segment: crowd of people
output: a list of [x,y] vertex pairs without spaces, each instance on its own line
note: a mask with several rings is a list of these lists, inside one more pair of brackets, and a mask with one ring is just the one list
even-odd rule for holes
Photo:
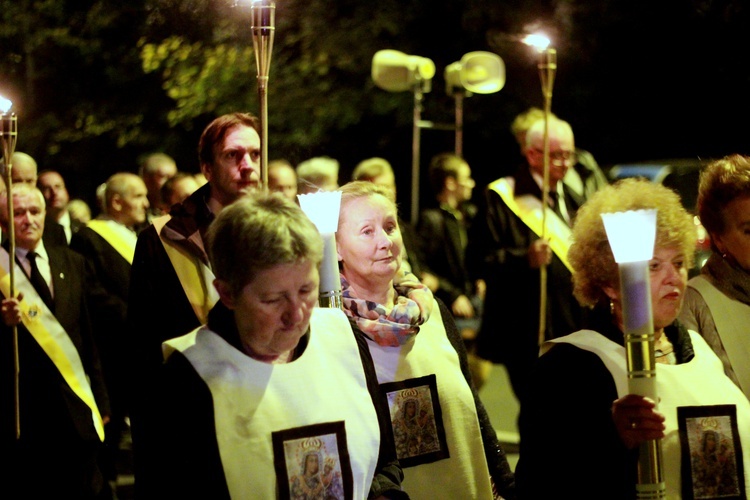
[[[116,172],[97,191],[97,207],[70,198],[62,172],[38,168],[33,157],[19,151],[12,156],[12,185],[0,189],[2,326],[2,437],[0,453],[10,467],[9,488],[25,498],[114,499],[118,448],[125,435],[132,435],[136,498],[351,498],[636,498],[640,449],[657,439],[663,446],[663,470],[667,498],[743,498],[750,495],[750,341],[743,328],[750,316],[750,159],[736,154],[713,162],[701,174],[697,212],[710,236],[713,253],[699,275],[687,282],[696,238],[694,222],[675,193],[655,182],[631,178],[610,185],[591,153],[577,147],[570,123],[532,108],[515,119],[511,130],[519,142],[520,162],[512,173],[477,189],[469,162],[454,153],[441,153],[430,159],[429,180],[435,197],[413,227],[400,216],[393,167],[384,157],[365,158],[352,169],[351,179],[340,179],[340,162],[327,156],[311,158],[295,166],[282,158],[268,163],[268,186],[262,186],[260,122],[254,115],[237,112],[218,117],[205,128],[198,143],[199,174],[183,172],[165,152],[145,155],[136,172]],[[648,269],[658,401],[629,391],[623,292],[601,214],[643,209],[657,210],[656,241]],[[339,190],[341,201],[335,244],[342,307],[321,307],[318,299],[324,241],[298,204],[297,194]],[[493,364],[504,364],[519,404],[520,458],[514,471],[478,394]]]

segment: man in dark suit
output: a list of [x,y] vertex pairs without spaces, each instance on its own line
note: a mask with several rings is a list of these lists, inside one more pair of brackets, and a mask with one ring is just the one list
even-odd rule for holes
[[418,240],[425,264],[436,277],[437,286],[432,292],[447,305],[454,316],[467,348],[471,373],[475,386],[480,389],[489,375],[491,363],[474,356],[476,334],[479,328],[484,297],[485,285],[483,280],[471,281],[465,264],[465,253],[468,240],[468,230],[476,213],[476,207],[470,201],[475,182],[471,176],[471,168],[464,159],[452,153],[440,153],[430,160],[429,178],[439,207],[422,210],[417,227]]
[[[58,242],[60,244],[69,244],[73,235],[83,226],[80,222],[72,218],[67,208],[69,201],[69,196],[64,179],[58,172],[50,170],[45,170],[39,173],[37,181],[37,186],[45,197],[47,214],[45,224],[45,233],[54,230],[56,234],[60,234],[59,230],[53,226],[58,226],[63,229],[64,239]],[[46,243],[50,244],[50,239],[45,239]]]
[[[46,247],[42,241],[46,203],[38,188],[16,183],[12,188],[14,214],[16,298],[9,298],[9,288],[4,279],[0,287],[5,298],[2,303],[0,379],[1,415],[0,451],[6,468],[6,490],[24,493],[27,498],[107,498],[111,493],[99,470],[98,456],[104,437],[104,426],[109,418],[109,405],[100,363],[89,320],[86,295],[93,283],[92,273],[82,256],[64,247]],[[19,393],[20,435],[17,439],[14,421],[14,367],[11,328],[17,326],[19,365],[18,385]],[[8,231],[7,192],[0,195],[0,223]],[[0,273],[7,275],[10,265],[8,252],[4,248],[0,253]]]
[[[36,160],[31,156],[26,153],[16,151],[11,158],[12,171],[11,169],[11,180],[14,185],[19,184],[27,184],[31,186],[37,186],[38,174],[38,166]],[[47,226],[43,236],[43,241],[47,246],[60,245],[67,245],[68,241],[65,236],[64,228],[57,224],[49,223]],[[6,234],[3,230],[3,240],[6,240]]]
[[74,233],[69,247],[82,254],[93,265],[97,278],[106,294],[105,301],[97,301],[93,318],[112,410],[112,421],[108,424],[103,461],[107,480],[116,481],[116,460],[120,439],[127,430],[125,419],[129,412],[129,391],[132,380],[128,374],[128,365],[132,360],[130,333],[126,326],[127,310],[131,266],[137,239],[135,228],[146,221],[148,202],[146,185],[140,177],[131,173],[116,173],[107,180],[105,195],[105,215],[89,222],[87,226]]
[[[472,228],[467,249],[467,262],[471,276],[486,280],[485,308],[477,343],[477,355],[505,366],[516,395],[523,405],[526,384],[537,357],[540,342],[569,334],[583,327],[585,313],[572,294],[572,275],[567,260],[571,224],[583,199],[561,181],[576,159],[573,131],[568,123],[552,117],[549,124],[549,190],[548,207],[542,208],[544,161],[544,120],[535,122],[528,131],[525,153],[526,162],[513,175],[491,182],[485,192],[485,207]],[[541,283],[540,274],[542,266],[546,267],[546,302],[544,328],[540,336]],[[544,218],[547,228],[542,231],[541,222]]]

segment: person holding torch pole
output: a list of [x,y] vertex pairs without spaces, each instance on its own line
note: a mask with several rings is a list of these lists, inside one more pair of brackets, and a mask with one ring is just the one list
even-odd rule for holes
[[[472,279],[484,278],[487,286],[482,323],[477,339],[477,356],[506,366],[516,397],[522,402],[532,367],[538,355],[540,330],[544,332],[543,341],[569,334],[582,327],[586,312],[573,297],[572,277],[567,257],[571,221],[583,200],[561,182],[566,172],[575,162],[575,147],[571,125],[551,116],[548,123],[540,119],[528,130],[525,154],[526,161],[513,175],[495,180],[485,190],[483,217],[477,217],[471,227],[466,260]],[[549,158],[547,204],[543,204],[544,148],[545,124],[548,128]],[[543,325],[540,320],[541,300],[543,296],[546,303]],[[541,283],[542,266],[546,272],[545,287]]]
[[[568,258],[573,269],[575,296],[582,304],[593,308],[590,328],[543,344],[520,414],[520,459],[515,472],[519,498],[716,498],[725,495],[743,498],[750,493],[748,470],[750,462],[750,402],[723,372],[722,363],[698,333],[686,330],[676,319],[682,304],[696,239],[692,218],[682,206],[678,195],[664,186],[643,180],[627,179],[599,191],[577,211]],[[649,235],[637,231],[643,224],[628,227],[625,242],[647,244],[648,256],[640,263],[624,259],[601,215],[646,210],[655,212]],[[707,432],[724,445],[722,456],[710,468],[701,445]],[[643,273],[634,272],[642,264]]]

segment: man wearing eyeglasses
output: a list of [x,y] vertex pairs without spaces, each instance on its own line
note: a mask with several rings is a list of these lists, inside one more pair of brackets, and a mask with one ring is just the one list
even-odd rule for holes
[[[573,166],[568,169],[563,182],[575,192],[587,199],[595,192],[608,184],[607,176],[599,166],[592,154],[588,151],[580,148],[575,148],[576,159],[573,163]],[[537,107],[531,107],[516,116],[511,125],[510,131],[517,140],[520,150],[521,156],[525,158],[527,143],[527,133],[531,126],[536,122],[544,119],[545,112]]]
[[[506,366],[516,396],[523,403],[525,385],[537,356],[540,341],[566,335],[580,329],[583,323],[583,310],[572,295],[572,276],[566,258],[571,223],[584,199],[563,183],[563,178],[577,160],[572,129],[569,124],[553,116],[549,121],[549,174],[548,203],[543,216],[544,142],[545,121],[540,119],[531,126],[526,134],[525,163],[511,176],[502,178],[490,183],[485,191],[485,209],[472,228],[466,259],[472,279],[484,279],[487,285],[484,314],[481,329],[477,339],[477,352],[481,357]],[[540,270],[546,267],[547,279],[544,330],[540,336]]]

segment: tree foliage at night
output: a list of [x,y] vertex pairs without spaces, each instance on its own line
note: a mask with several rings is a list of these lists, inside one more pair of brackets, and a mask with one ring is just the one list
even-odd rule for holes
[[[430,93],[425,95],[423,119],[451,123],[454,101],[445,91],[441,71],[468,51],[486,50],[498,53],[506,63],[507,84],[499,93],[465,99],[465,154],[481,184],[505,173],[518,158],[508,127],[515,113],[542,102],[535,55],[517,39],[532,29],[546,29],[559,53],[552,110],[572,123],[578,144],[592,151],[602,163],[673,156],[714,156],[747,151],[750,66],[743,44],[750,25],[746,3],[736,0],[642,2],[621,0],[600,1],[388,0],[365,2],[350,0],[277,0],[275,40],[269,84],[269,155],[296,161],[324,153],[342,161],[342,181],[361,158],[383,155],[395,165],[401,192],[407,193],[411,155],[413,96],[410,92],[390,93],[377,88],[370,78],[372,57],[378,49],[392,49],[433,59],[438,69]],[[229,111],[258,109],[249,6],[246,1],[216,0],[0,0],[0,92],[13,100],[19,117],[19,149],[33,154],[43,168],[58,168],[71,184],[87,191],[117,170],[136,170],[138,156],[159,149],[173,155],[182,169],[196,171],[195,147],[202,127],[216,115]],[[423,164],[436,152],[453,149],[452,133],[423,130]]]

